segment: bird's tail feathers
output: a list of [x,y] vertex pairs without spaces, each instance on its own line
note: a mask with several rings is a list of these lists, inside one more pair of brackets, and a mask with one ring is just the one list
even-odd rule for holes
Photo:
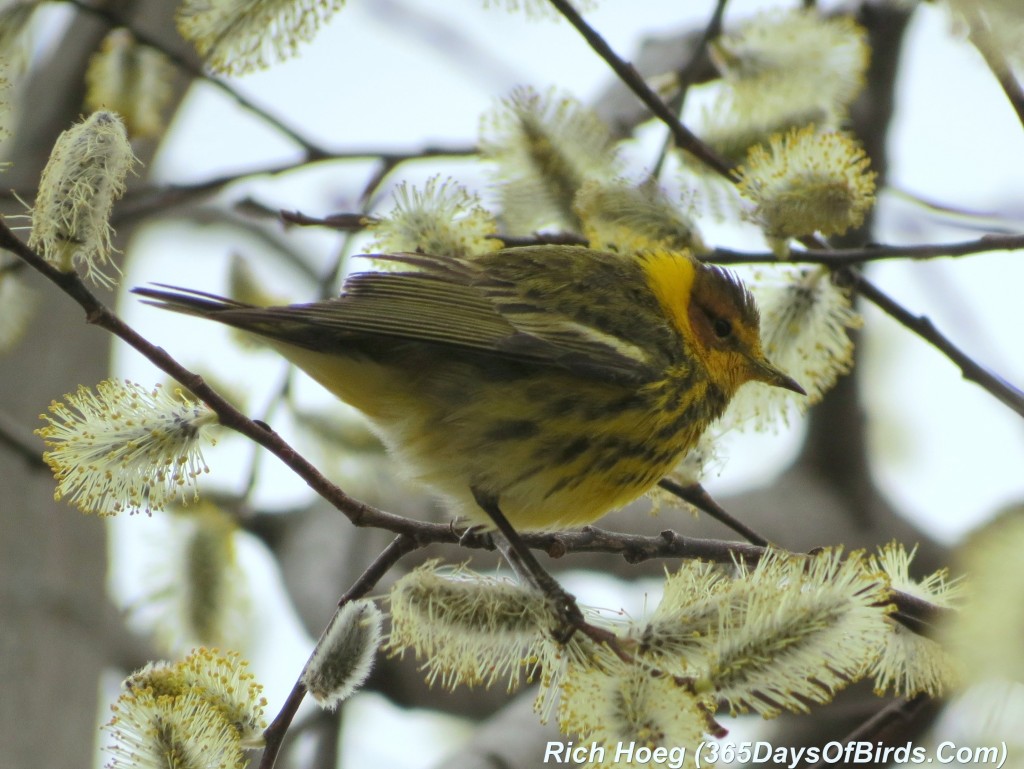
[[218,318],[217,315],[226,311],[252,309],[251,305],[211,293],[159,283],[153,283],[158,288],[138,287],[132,289],[132,293],[145,297],[144,303],[167,310],[200,317],[226,321],[226,318]]

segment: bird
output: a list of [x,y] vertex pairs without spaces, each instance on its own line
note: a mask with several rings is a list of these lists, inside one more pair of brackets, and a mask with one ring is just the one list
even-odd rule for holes
[[589,524],[649,491],[680,462],[741,386],[757,382],[803,394],[800,384],[770,363],[761,347],[759,313],[751,293],[733,272],[695,259],[689,252],[656,248],[625,254],[566,244],[510,247],[470,256],[405,253],[368,255],[374,267],[349,274],[338,297],[303,304],[255,306],[205,292],[161,284],[133,289],[150,305],[219,322],[256,335],[336,396],[363,413],[406,473],[441,497],[455,517],[488,528],[498,512],[518,531],[550,531]]

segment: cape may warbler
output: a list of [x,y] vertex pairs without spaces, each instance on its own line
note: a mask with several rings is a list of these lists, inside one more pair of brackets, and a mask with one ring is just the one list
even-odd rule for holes
[[160,307],[215,320],[264,337],[289,360],[370,419],[404,468],[448,501],[455,513],[487,523],[475,499],[491,500],[518,530],[548,529],[586,524],[642,495],[676,465],[744,383],[757,381],[803,393],[798,384],[767,361],[761,349],[758,312],[751,295],[737,278],[722,269],[700,263],[686,253],[657,250],[626,256],[566,245],[510,248],[465,259],[407,253],[372,257],[394,269],[350,275],[339,298],[291,306],[257,307],[196,291],[135,289]]

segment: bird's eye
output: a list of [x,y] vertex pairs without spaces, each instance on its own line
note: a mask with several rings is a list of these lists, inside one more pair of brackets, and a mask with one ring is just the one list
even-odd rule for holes
[[732,325],[727,319],[717,318],[712,320],[712,329],[715,335],[720,339],[727,339],[732,333]]

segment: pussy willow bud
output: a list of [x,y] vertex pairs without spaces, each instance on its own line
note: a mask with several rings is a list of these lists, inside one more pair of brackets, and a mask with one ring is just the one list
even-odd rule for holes
[[[963,646],[945,635],[936,640],[914,632],[896,622],[890,622],[890,639],[870,672],[875,677],[875,691],[880,695],[891,689],[896,696],[912,697],[923,692],[937,698],[962,683],[967,671],[960,666],[965,657],[959,653],[968,648],[988,665],[1002,666],[1016,656],[1020,659],[1019,646],[1010,641],[1001,649],[993,647],[1012,637],[1016,631],[1010,630],[1024,614],[1012,597],[1004,603],[1012,585],[1018,584],[1007,571],[1017,560],[998,559],[988,564],[989,570],[996,563],[998,601],[992,603],[992,616],[986,617],[976,631],[976,642]],[[962,580],[950,578],[945,568],[918,579],[910,577],[910,566],[917,548],[908,552],[903,545],[893,542],[881,548],[873,561],[888,577],[893,588],[935,606],[950,610],[957,608],[969,587]],[[947,611],[940,630],[963,625],[979,602],[971,601],[960,611]],[[1000,632],[998,622],[1006,622],[1006,632]],[[988,677],[993,670],[990,666],[979,678]],[[972,579],[978,575],[977,569],[969,569]],[[981,538],[974,536],[968,549]]]
[[[566,673],[559,708],[560,729],[566,734],[578,734],[605,747],[605,761],[600,766],[656,766],[667,761],[646,762],[642,751],[634,757],[640,761],[622,762],[621,747],[669,750],[693,750],[708,730],[708,713],[714,709],[709,698],[695,695],[687,681],[646,666],[639,659],[628,662],[617,658],[605,660],[601,666],[570,664]],[[618,754],[620,761],[609,761]]]
[[209,67],[219,73],[237,75],[265,68],[276,62],[293,57],[302,43],[312,40],[322,24],[344,5],[344,0],[200,0],[185,0],[179,7],[176,18],[178,30],[184,38],[192,42]]
[[245,572],[239,558],[237,543],[239,532],[236,518],[205,499],[197,505],[187,507],[173,506],[167,519],[168,529],[161,537],[160,546],[147,550],[147,569],[140,573],[135,591],[140,609],[154,618],[154,635],[166,653],[178,655],[198,646],[218,646],[226,648],[242,648],[251,631],[251,598]]
[[751,286],[761,312],[761,334],[763,347],[770,360],[801,383],[807,393],[806,397],[797,399],[777,388],[748,388],[740,391],[730,404],[723,422],[737,426],[751,426],[758,429],[772,427],[787,420],[793,410],[804,411],[819,401],[853,365],[853,341],[849,332],[862,324],[861,318],[854,308],[850,292],[833,281],[828,270],[820,268],[793,268],[786,265],[762,270]]
[[90,110],[110,110],[119,114],[124,121],[128,134],[133,137],[154,137],[159,135],[165,124],[163,117],[173,95],[172,84],[175,73],[174,67],[162,53],[150,47],[138,44],[130,32],[123,28],[111,31],[104,39],[99,51],[90,60],[86,75],[87,92],[85,102]]
[[214,766],[224,769],[245,769],[247,759],[236,731],[221,712],[197,691],[190,691],[176,697],[162,695],[152,688],[140,687],[126,691],[112,708],[113,716],[104,728],[113,741],[104,747],[111,757],[106,769],[135,769],[173,766],[182,769],[197,769]]
[[[199,444],[208,428],[217,422],[216,415],[203,405],[192,401],[179,391],[173,397],[158,387],[148,391],[136,383],[107,380],[97,385],[95,393],[81,385],[77,393],[64,396],[66,403],[52,402],[49,415],[40,416],[49,423],[36,432],[45,440],[48,449],[43,456],[58,482],[55,498],[66,498],[83,512],[111,515],[124,511],[134,512],[159,510],[178,496],[183,502],[199,499],[194,487],[198,476],[207,470]],[[194,489],[191,497],[186,493],[190,485]]]
[[887,639],[887,581],[857,552],[844,559],[840,550],[825,550],[808,559],[781,556],[765,560],[744,578],[754,585],[741,602],[731,602],[724,609],[706,671],[700,678],[698,689],[708,688],[735,713],[752,710],[767,718],[784,711],[807,712],[809,702],[829,703],[837,691],[864,676]]
[[111,260],[113,231],[109,221],[114,202],[124,193],[125,180],[135,161],[122,120],[113,112],[99,111],[59,135],[42,175],[36,200],[32,210],[32,230],[28,245],[41,253],[46,260],[65,273],[81,269],[87,279],[109,288],[117,282],[102,269],[108,264],[116,270]]
[[502,215],[507,229],[514,233],[526,233],[546,226],[578,231],[581,225],[573,208],[575,196],[587,178],[614,178],[618,166],[609,130],[596,114],[573,99],[550,91],[542,95],[528,88],[519,88],[482,120],[481,152],[484,158],[497,163],[496,182],[501,198]]
[[123,684],[124,691],[112,709],[114,714],[104,728],[115,741],[106,747],[113,757],[107,767],[173,767],[184,769],[216,766],[225,769],[243,769],[248,764],[245,749],[262,747],[264,723],[262,713],[267,703],[261,694],[262,688],[247,670],[247,663],[236,653],[200,648],[178,663],[152,663],[128,677]]
[[819,232],[825,235],[844,234],[850,227],[859,227],[874,202],[875,174],[869,170],[870,163],[863,149],[850,137],[838,132],[818,132],[813,125],[772,136],[767,145],[761,144],[751,147],[746,161],[739,169],[738,191],[756,205],[747,217],[761,226],[770,241],[780,242],[779,248],[784,250],[786,239]]
[[392,626],[389,649],[396,654],[410,647],[418,657],[425,660],[429,684],[439,680],[444,687],[453,688],[460,683],[489,686],[502,677],[507,677],[510,691],[518,685],[521,669],[525,667],[529,674],[536,665],[550,622],[543,594],[527,587],[473,573],[465,569],[444,575],[437,573],[436,564],[430,563],[405,576],[395,584],[390,595]]
[[501,240],[487,237],[497,232],[497,222],[480,204],[480,199],[449,179],[442,182],[435,176],[430,178],[422,189],[407,186],[403,181],[395,191],[395,206],[389,215],[368,226],[376,237],[369,247],[378,253],[393,253],[406,251],[457,256],[467,256],[496,250],[502,246]]
[[620,179],[609,181],[591,180],[584,183],[575,198],[574,208],[581,221],[584,233],[591,247],[597,249],[610,249],[626,253],[657,247],[661,247],[679,251],[689,250],[699,255],[707,253],[708,249],[683,205],[674,201],[654,182],[650,181],[636,185]]
[[760,13],[735,30],[720,37],[710,47],[711,59],[729,82],[758,81],[762,86],[770,88],[773,80],[789,80],[803,83],[808,90],[816,92],[839,108],[849,105],[862,89],[870,54],[866,31],[849,16],[827,16],[814,8]]
[[732,163],[741,163],[750,147],[768,140],[771,135],[812,124],[825,128],[837,128],[843,124],[848,107],[863,87],[870,52],[866,32],[849,18],[840,16],[827,17],[814,9],[762,13],[711,43],[710,54],[724,77],[716,99],[705,112],[702,137]]
[[357,690],[365,681],[371,671],[375,655],[380,645],[383,616],[375,603],[369,600],[348,602],[336,614],[314,650],[301,676],[302,682],[321,708],[331,710]]

